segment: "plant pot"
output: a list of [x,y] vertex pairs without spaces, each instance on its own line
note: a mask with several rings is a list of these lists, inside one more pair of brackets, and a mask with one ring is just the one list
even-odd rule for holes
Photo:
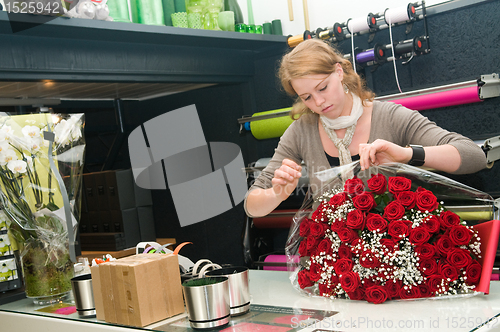
[[237,266],[236,267],[232,267],[217,269],[208,272],[204,275],[213,277],[218,276],[223,276],[228,278],[229,285],[230,305],[230,312],[231,316],[236,316],[244,314],[248,312],[250,308],[250,299],[248,275],[248,268]]
[[66,298],[72,290],[71,281],[74,275],[73,263],[71,262],[67,245],[56,246],[46,246],[35,240],[31,240],[25,247],[21,257],[26,296],[33,299],[33,302],[38,305],[46,305],[58,302]]
[[205,278],[192,279],[185,281],[182,285],[186,306],[191,327],[199,329],[209,329],[219,327],[228,324],[230,320],[229,282],[227,277],[207,277]]

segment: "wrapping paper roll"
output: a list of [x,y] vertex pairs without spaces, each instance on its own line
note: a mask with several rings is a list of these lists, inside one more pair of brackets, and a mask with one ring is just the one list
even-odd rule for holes
[[175,12],[186,12],[186,9],[185,0],[174,0],[175,10]]
[[172,17],[171,15],[176,12],[174,1],[175,0],[162,0],[163,10],[164,17],[164,21],[166,26],[173,26]]
[[[283,266],[264,266],[263,269],[265,270],[286,271],[287,271],[286,262],[287,264],[287,256],[285,255],[268,255],[264,260],[264,262],[269,263],[281,263],[285,265]],[[294,262],[298,262],[299,261],[299,257],[298,256],[294,256]]]
[[128,22],[128,23],[132,22],[129,11],[129,4],[127,0],[108,0],[107,3],[109,11],[109,16],[113,18],[113,21],[118,22]]
[[493,217],[493,213],[490,211],[479,211],[475,212],[454,212],[458,215],[464,220],[472,221],[485,220],[491,220]]
[[[293,121],[289,115],[285,115],[285,116],[262,120],[258,120],[250,122],[250,129],[254,137],[259,140],[271,138],[281,137],[285,131],[290,125]],[[290,110],[292,108],[284,108],[275,110],[256,113],[251,117]]]
[[417,110],[424,110],[465,104],[479,102],[483,101],[479,97],[478,88],[477,86],[467,87],[468,88],[457,89],[435,93],[392,100],[389,101],[405,106],[410,109]]
[[263,33],[266,34],[273,34],[272,24],[268,22],[264,22],[266,23],[263,23]]

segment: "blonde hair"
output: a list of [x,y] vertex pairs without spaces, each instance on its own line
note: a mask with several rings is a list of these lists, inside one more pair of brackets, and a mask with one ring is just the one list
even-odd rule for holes
[[[351,62],[343,58],[339,51],[326,42],[318,39],[309,39],[301,43],[284,56],[281,61],[278,74],[285,92],[291,96],[297,95],[291,84],[292,79],[302,78],[309,75],[315,75],[322,74],[329,75],[335,71],[337,62],[341,65],[344,73],[343,78],[343,82],[351,92],[359,96],[365,106],[367,101],[373,101],[375,94],[367,88],[364,80],[362,80],[358,74],[354,72]],[[297,119],[310,110],[302,101],[298,96],[291,110],[291,115],[292,119]]]

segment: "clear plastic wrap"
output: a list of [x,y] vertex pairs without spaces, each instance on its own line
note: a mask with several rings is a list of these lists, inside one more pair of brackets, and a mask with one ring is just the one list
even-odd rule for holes
[[26,293],[30,297],[43,297],[68,292],[71,288],[70,280],[73,275],[73,265],[71,259],[74,254],[70,249],[74,245],[80,212],[81,196],[81,177],[84,161],[85,141],[83,136],[84,114],[67,115],[44,113],[9,116],[4,114],[0,114],[0,201],[5,213],[11,221],[10,231],[19,245],[25,280]]
[[301,208],[294,216],[286,246],[288,269],[293,287],[305,295],[368,301],[378,303],[391,299],[412,299],[433,297],[468,296],[474,294],[481,275],[480,237],[472,224],[483,221],[494,219],[494,199],[487,194],[430,171],[399,163],[372,167],[364,171],[360,170],[359,161],[314,174],[325,184],[315,193],[308,193]]

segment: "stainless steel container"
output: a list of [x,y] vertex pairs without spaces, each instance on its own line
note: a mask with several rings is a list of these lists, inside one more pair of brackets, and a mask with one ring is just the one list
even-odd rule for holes
[[231,316],[236,316],[244,314],[248,312],[250,308],[250,295],[249,291],[248,268],[246,267],[236,266],[234,267],[230,267],[213,270],[206,273],[205,276],[223,276],[228,278],[229,284],[230,306],[230,312]]
[[192,279],[185,281],[182,285],[189,320],[192,328],[207,329],[218,327],[229,323],[230,319],[229,282],[227,277],[206,277]]
[[75,277],[71,279],[72,288],[75,302],[76,309],[79,315],[79,316],[86,317],[95,316],[96,314],[93,293],[91,274],[86,274]]

